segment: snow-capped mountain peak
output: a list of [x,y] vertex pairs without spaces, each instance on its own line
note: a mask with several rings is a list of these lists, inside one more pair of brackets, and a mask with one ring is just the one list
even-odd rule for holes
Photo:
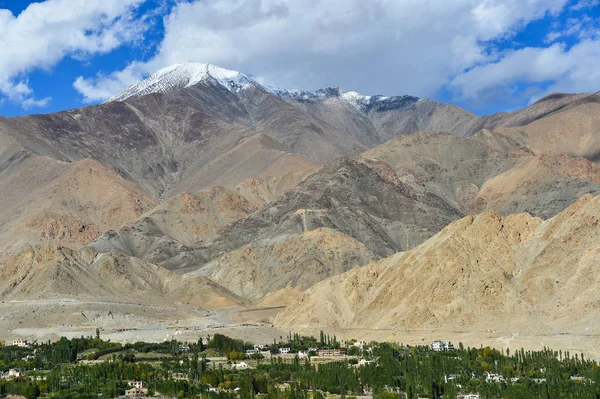
[[314,91],[292,90],[286,90],[274,88],[266,88],[270,91],[288,102],[297,103],[318,103],[332,99],[341,101],[351,107],[363,112],[367,112],[371,110],[383,110],[409,107],[423,99],[412,96],[398,96],[388,97],[379,95],[371,96],[366,95],[353,91],[346,91],[341,88],[330,88],[321,89]]
[[180,64],[174,64],[158,71],[139,83],[131,85],[115,96],[109,99],[108,102],[115,101],[123,101],[132,97],[138,97],[153,93],[161,93],[193,86],[201,82],[212,78],[231,91],[239,91],[253,84],[257,84],[253,79],[239,72],[219,67],[211,64],[188,62]]
[[258,87],[273,94],[290,103],[297,105],[316,103],[328,101],[340,101],[361,112],[380,111],[409,107],[422,100],[417,97],[409,96],[402,96],[386,97],[378,95],[374,96],[367,96],[354,91],[346,91],[339,88],[330,87],[314,91],[298,90],[289,90],[266,86],[260,84],[250,77],[242,73],[205,63],[188,62],[179,64],[174,64],[158,71],[142,81],[128,87],[106,102],[121,101],[134,97],[139,97],[153,93],[163,93],[194,86],[200,83],[208,81],[215,81],[233,93],[237,94],[250,87]]

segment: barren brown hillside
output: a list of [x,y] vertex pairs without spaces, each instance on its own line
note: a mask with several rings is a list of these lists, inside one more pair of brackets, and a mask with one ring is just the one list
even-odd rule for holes
[[467,217],[451,224],[426,242],[414,249],[328,279],[307,290],[296,304],[289,306],[278,318],[277,323],[282,326],[343,327],[396,328],[442,328],[466,331],[485,330],[544,332],[557,331],[596,333],[600,330],[597,286],[600,282],[597,271],[600,264],[600,198],[587,195],[553,218],[546,221],[524,214],[502,217],[492,212]]
[[597,162],[600,158],[600,94],[594,94],[574,101],[563,108],[545,117],[523,126],[511,128],[499,129],[499,132],[509,135],[526,144],[533,152],[554,155],[560,154],[584,157]]
[[359,159],[366,163],[383,162],[392,167],[390,172],[405,184],[415,189],[433,193],[464,213],[478,213],[488,209],[504,214],[526,212],[546,218],[553,216],[587,193],[600,194],[600,166],[585,158],[566,155],[542,154],[537,155],[522,143],[506,135],[486,130],[466,138],[458,138],[449,134],[418,133],[399,137],[363,153]]
[[106,230],[118,228],[128,224],[135,220],[145,212],[153,208],[157,203],[134,184],[125,180],[113,171],[96,161],[87,159],[71,163],[60,162],[44,157],[30,155],[24,161],[0,178],[0,195],[3,206],[0,212],[0,248],[14,252],[35,243],[51,243],[79,247],[92,241]]
[[338,231],[327,228],[318,229],[277,238],[257,241],[225,254],[192,273],[205,276],[243,297],[255,300],[261,299],[267,295],[289,287],[301,291],[328,277],[339,274],[355,267],[363,266],[378,257],[358,241]]
[[186,276],[173,273],[142,259],[133,258],[118,252],[99,254],[90,247],[77,251],[66,248],[47,245],[39,245],[9,259],[0,267],[0,296],[5,300],[72,300],[92,302],[137,303],[158,306],[176,303],[207,308],[218,308],[244,303],[241,299],[211,281],[199,276]]

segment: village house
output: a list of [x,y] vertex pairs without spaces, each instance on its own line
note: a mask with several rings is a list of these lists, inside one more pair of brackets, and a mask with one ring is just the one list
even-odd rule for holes
[[432,341],[431,348],[433,351],[445,351],[454,350],[454,347],[452,343],[448,341],[443,341],[437,340],[433,342]]
[[291,350],[291,348],[280,348],[279,351],[280,354],[289,354]]
[[468,394],[461,394],[457,395],[457,399],[480,399],[480,395],[478,394],[470,393]]
[[141,381],[135,381],[131,380],[127,382],[127,385],[136,388],[143,388],[143,382]]
[[385,388],[387,392],[396,394],[397,395],[402,399],[407,399],[407,393],[403,391],[398,387],[394,387],[386,385]]
[[320,357],[332,357],[345,356],[346,352],[346,350],[342,348],[343,349],[322,349],[317,351],[317,355]]
[[189,352],[189,346],[184,344],[180,344],[179,347],[179,351],[182,352]]
[[298,352],[298,357],[302,359],[303,358],[308,358],[309,356],[309,351],[305,350],[302,350]]
[[171,377],[172,380],[177,381],[189,381],[189,378],[187,374],[178,372],[179,373],[173,373]]
[[19,339],[12,341],[12,346],[23,347],[28,347],[29,345],[29,344],[28,340]]
[[148,389],[146,388],[131,388],[133,389],[126,390],[125,393],[125,397],[128,398],[144,398],[148,396]]
[[374,363],[376,362],[373,360],[361,359],[358,361],[358,365],[361,366],[363,366]]
[[487,373],[486,378],[486,382],[501,383],[505,382],[505,381],[502,375],[498,374]]
[[10,369],[8,372],[2,375],[2,379],[9,380],[9,379],[13,379],[21,377],[25,375],[26,374],[19,369]]
[[586,378],[581,376],[572,376],[571,375],[570,380],[575,381],[583,382],[586,381]]
[[244,369],[248,369],[249,367],[248,363],[244,362],[239,362],[241,363],[236,363],[232,364],[232,369],[238,369],[236,370]]
[[253,349],[249,349],[245,351],[245,354],[249,356],[254,355],[260,353],[259,349],[255,348]]

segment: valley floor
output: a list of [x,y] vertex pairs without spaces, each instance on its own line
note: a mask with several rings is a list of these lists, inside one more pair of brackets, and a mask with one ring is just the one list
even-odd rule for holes
[[[94,335],[97,327],[101,329],[102,338],[113,342],[130,343],[139,341],[156,342],[172,339],[191,342],[203,337],[217,333],[257,343],[268,344],[287,336],[289,332],[274,326],[271,322],[282,308],[278,306],[244,308],[232,307],[209,311],[204,309],[181,306],[164,307],[106,302],[87,302],[66,299],[57,301],[9,301],[0,303],[0,339],[8,341],[18,338],[41,341],[58,339],[63,336],[70,338]],[[435,340],[449,340],[457,346],[460,342],[466,347],[488,346],[513,352],[518,349],[539,350],[547,347],[572,353],[582,353],[589,359],[600,359],[600,335],[590,332],[550,332],[543,334],[513,331],[462,331],[438,329],[366,329],[343,329],[325,330],[328,334],[337,336],[338,340],[388,341],[412,345],[427,345]],[[303,329],[296,331],[304,335],[319,336],[319,329]]]

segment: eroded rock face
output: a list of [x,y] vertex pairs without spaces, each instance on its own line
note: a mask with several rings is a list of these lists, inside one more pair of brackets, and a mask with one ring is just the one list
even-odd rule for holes
[[322,211],[307,214],[309,230],[321,227],[333,228],[361,242],[372,251],[380,256],[390,255],[395,252],[408,248],[433,234],[450,221],[463,216],[460,212],[450,206],[438,197],[429,193],[416,192],[402,183],[394,184],[381,178],[376,171],[361,163],[350,159],[339,159],[308,178],[295,188],[261,210],[233,224],[219,235],[205,244],[203,249],[211,254],[233,249],[258,239],[271,238],[283,235],[299,233],[303,231],[303,219],[297,214],[298,210]]
[[[240,195],[248,195],[258,207],[205,236],[202,240],[186,242],[156,227],[154,223],[141,223],[112,235],[104,235],[92,245],[102,251],[115,247],[137,256],[145,256],[168,268],[205,275],[222,282],[230,289],[255,301],[277,289],[291,288],[306,289],[310,285],[297,283],[305,277],[288,275],[279,280],[273,271],[285,268],[294,269],[299,255],[288,258],[273,255],[274,246],[286,242],[286,248],[303,248],[308,258],[325,265],[331,263],[326,254],[315,250],[302,239],[302,231],[323,228],[335,230],[358,241],[378,257],[384,257],[413,248],[441,230],[447,224],[464,216],[489,210],[503,214],[530,212],[536,216],[551,217],[587,192],[600,193],[598,166],[586,159],[567,156],[536,155],[511,138],[489,131],[483,131],[471,137],[458,138],[448,134],[419,133],[398,138],[364,153],[357,160],[340,159],[324,167],[272,202],[265,204],[270,185],[264,179],[247,179],[235,191]],[[305,281],[317,282],[307,270]],[[126,246],[135,241],[140,243],[135,250]]]
[[157,306],[178,303],[209,308],[244,304],[240,298],[216,284],[200,276],[187,276],[175,274],[145,260],[131,257],[119,252],[100,254],[90,248],[85,248],[79,251],[48,245],[38,245],[20,254],[9,258],[0,268],[0,294],[3,300],[32,300],[65,299],[89,302],[142,303],[149,306]]
[[[457,219],[482,212],[491,227],[493,219],[487,210],[503,215],[525,212],[544,218],[552,217],[586,193],[600,194],[600,170],[593,161],[597,159],[596,127],[598,96],[553,95],[519,112],[478,117],[457,107],[409,96],[371,97],[332,88],[310,93],[268,90],[245,76],[216,78],[208,73],[192,82],[173,81],[169,87],[159,84],[119,101],[58,113],[0,120],[0,250],[42,242],[77,247],[94,240],[90,247],[107,254],[117,250],[176,271],[208,275],[239,294],[257,301],[266,295],[273,301],[287,291],[296,294],[323,279],[376,259],[414,248]],[[422,306],[404,320],[409,324],[421,319],[443,320],[435,310]],[[495,284],[478,286],[474,292],[497,292],[513,283],[498,276]],[[452,309],[467,322],[473,319],[466,303]],[[438,263],[454,254],[450,250],[435,257]]]
[[250,214],[258,209],[255,205],[236,192],[222,187],[209,187],[195,194],[183,193],[168,200],[153,209],[131,225],[119,230],[108,232],[89,245],[102,252],[108,252],[112,249],[118,249],[133,256],[146,258],[154,262],[163,262],[177,256],[183,252],[190,251],[195,244],[216,235],[233,222]]
[[494,210],[504,215],[525,212],[546,218],[553,216],[587,193],[600,194],[600,167],[586,158],[560,155],[535,154],[527,147],[510,137],[492,131],[482,131],[472,136],[463,139],[447,134],[418,133],[400,137],[363,153],[358,159],[368,164],[387,164],[385,174],[390,177],[390,168],[403,183],[415,190],[434,193],[462,212],[473,214],[488,210]]
[[360,242],[340,232],[327,228],[319,228],[305,232],[294,234],[284,237],[256,241],[221,256],[190,274],[206,276],[242,297],[257,301],[268,295],[287,288],[303,291],[323,279],[366,264],[379,258]]
[[592,272],[599,266],[600,198],[587,195],[554,217],[546,221],[526,214],[503,217],[491,212],[464,218],[451,224],[433,237],[414,249],[328,279],[314,286],[278,317],[278,324],[288,326],[355,327],[368,325],[372,328],[461,328],[471,330],[485,328],[516,331],[520,330],[543,331],[586,329],[597,331],[600,327],[597,318],[597,273]]
[[31,244],[46,243],[65,245],[77,248],[89,243],[107,230],[123,227],[136,220],[143,214],[156,206],[157,202],[147,195],[139,187],[123,178],[97,161],[87,159],[71,163],[65,163],[32,155],[0,179],[4,207],[0,211],[0,224],[4,227],[0,233],[0,250],[16,253]]

